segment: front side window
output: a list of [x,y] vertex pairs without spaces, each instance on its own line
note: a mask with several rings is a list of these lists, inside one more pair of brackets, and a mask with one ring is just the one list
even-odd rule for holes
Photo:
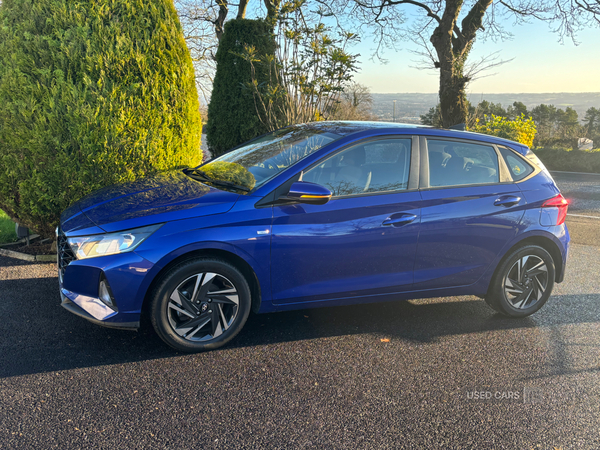
[[455,141],[449,141],[433,139],[427,140],[429,163],[429,186],[434,187],[499,183],[499,176],[498,156],[492,146]]
[[352,146],[340,152],[320,163],[303,174],[302,180],[320,184],[331,190],[334,196],[340,196],[397,191],[407,189],[410,166],[411,138],[399,138],[397,139],[381,139]]

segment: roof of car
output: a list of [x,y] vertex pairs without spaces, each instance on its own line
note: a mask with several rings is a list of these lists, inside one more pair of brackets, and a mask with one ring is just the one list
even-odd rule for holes
[[363,121],[319,121],[303,124],[303,126],[331,132],[336,134],[345,135],[349,135],[354,133],[368,130],[379,129],[399,128],[403,129],[420,128],[431,128],[431,127],[424,125],[387,122]]
[[516,142],[490,135],[452,129],[437,128],[425,125],[388,122],[360,121],[321,121],[302,124],[302,126],[329,132],[344,136],[371,130],[383,130],[400,129],[405,133],[411,130],[417,131],[421,134],[433,136],[440,136],[467,139],[471,139],[508,146],[523,154],[527,154],[528,147]]

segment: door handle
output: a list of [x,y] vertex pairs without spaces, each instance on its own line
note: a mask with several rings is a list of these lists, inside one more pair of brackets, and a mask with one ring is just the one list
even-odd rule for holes
[[500,206],[509,207],[517,205],[521,200],[521,198],[517,196],[510,195],[506,195],[500,197],[495,200],[494,205],[496,206]]
[[382,226],[389,226],[400,227],[408,224],[414,221],[418,217],[414,214],[402,213],[397,213],[399,214],[394,214],[389,217],[383,221]]

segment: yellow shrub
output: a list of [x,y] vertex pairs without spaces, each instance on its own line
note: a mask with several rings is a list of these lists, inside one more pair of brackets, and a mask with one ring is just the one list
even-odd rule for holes
[[477,120],[475,126],[470,128],[469,131],[496,136],[518,142],[532,148],[534,138],[537,132],[535,124],[531,117],[527,118],[523,114],[513,120],[499,116],[491,115],[491,117],[485,116],[483,121]]

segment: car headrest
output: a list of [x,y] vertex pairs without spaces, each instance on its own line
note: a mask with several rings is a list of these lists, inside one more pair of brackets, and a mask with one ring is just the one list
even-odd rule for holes
[[355,166],[361,166],[365,164],[366,160],[366,152],[363,146],[359,146],[347,152],[344,155],[344,160],[345,162]]
[[439,152],[433,151],[435,152],[430,152],[429,155],[430,164],[444,167],[446,166],[448,161],[452,158],[452,156],[444,151],[440,152]]
[[460,171],[464,170],[466,162],[464,157],[454,156],[450,158],[446,164],[446,168],[450,170],[455,170]]

